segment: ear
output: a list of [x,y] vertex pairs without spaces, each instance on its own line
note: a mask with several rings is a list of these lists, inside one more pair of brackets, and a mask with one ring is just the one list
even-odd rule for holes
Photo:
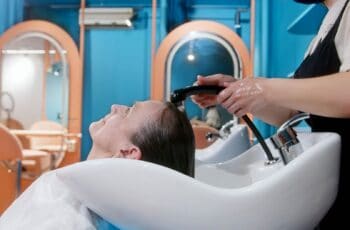
[[140,160],[142,156],[142,154],[140,150],[137,146],[133,146],[128,149],[124,149],[120,150],[120,151],[124,158],[131,159],[133,159]]

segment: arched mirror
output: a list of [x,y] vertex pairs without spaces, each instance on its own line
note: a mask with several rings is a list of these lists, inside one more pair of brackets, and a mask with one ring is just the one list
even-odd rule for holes
[[[229,75],[238,78],[242,78],[241,65],[242,67],[240,58],[231,45],[225,40],[216,34],[205,32],[191,32],[180,40],[176,44],[171,50],[168,57],[166,68],[166,83],[165,98],[169,98],[171,93],[172,92],[177,89],[192,85],[196,80],[196,76],[199,74],[205,76],[220,73]],[[199,118],[201,121],[205,119],[206,110],[201,109],[197,106],[188,98],[185,103],[186,112],[189,118]],[[221,123],[225,123],[233,117],[224,110],[218,107],[221,122],[216,125],[220,126]]]
[[[76,162],[80,160],[81,107],[82,79],[81,61],[76,45],[70,36],[62,29],[56,25],[45,21],[34,20],[20,23],[12,27],[1,36],[0,41],[1,52],[0,57],[0,91],[1,95],[0,120],[8,124],[7,126],[17,135],[22,138],[49,137],[58,136],[62,142],[59,150],[66,153],[57,167]],[[26,146],[26,143],[22,142],[23,147],[31,148],[33,146]],[[61,127],[55,132],[54,127]],[[72,146],[66,146],[68,142]]]
[[[252,66],[248,51],[244,43],[238,35],[229,28],[221,24],[210,21],[193,21],[183,24],[174,30],[164,39],[159,48],[155,57],[152,81],[151,98],[157,100],[169,100],[171,92],[176,89],[185,87],[193,84],[196,80],[196,75],[210,75],[220,73],[230,75],[239,78],[252,75]],[[185,103],[186,112],[189,118],[205,122],[209,110],[205,109],[201,109],[188,98]],[[215,107],[217,108],[212,109],[218,116],[219,121],[212,126],[219,128],[228,121],[234,119],[231,115],[219,106]]]
[[[152,80],[152,99],[159,100],[169,100],[171,92],[176,89],[192,85],[196,80],[197,75],[201,75],[205,76],[219,73],[230,75],[236,78],[240,78],[251,75],[252,71],[251,66],[251,62],[248,51],[244,43],[238,35],[229,28],[221,24],[210,21],[194,21],[183,24],[174,30],[164,39],[159,48],[155,58]],[[188,98],[185,102],[186,113],[190,119],[195,119],[203,122],[207,119],[208,109],[201,109]],[[214,126],[218,129],[227,122],[233,119],[232,115],[218,105],[214,110],[220,120]]]
[[[2,103],[1,119],[5,119],[14,118],[20,121],[27,130],[34,122],[41,120],[50,120],[58,123],[67,128],[68,122],[68,100],[69,82],[67,57],[66,56],[67,51],[53,38],[47,34],[35,32],[24,33],[10,41],[2,47],[1,73],[0,88],[1,92],[5,93],[12,99]],[[27,103],[30,97],[30,104]],[[7,98],[1,98],[5,101]]]

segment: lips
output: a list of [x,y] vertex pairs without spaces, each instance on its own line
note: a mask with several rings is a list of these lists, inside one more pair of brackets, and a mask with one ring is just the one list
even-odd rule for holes
[[102,118],[101,121],[102,124],[104,125],[105,124],[107,119],[106,118]]

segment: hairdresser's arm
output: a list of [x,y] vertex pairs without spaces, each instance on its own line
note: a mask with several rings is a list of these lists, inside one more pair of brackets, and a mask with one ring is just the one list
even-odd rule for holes
[[326,76],[306,79],[272,79],[267,85],[267,97],[271,104],[283,106],[291,109],[308,112],[310,113],[328,117],[332,117],[343,118],[350,117],[350,72],[343,72]]
[[[255,111],[249,110],[249,113],[254,113],[254,116],[256,116],[268,123],[274,125],[278,126],[288,119],[293,115],[298,112],[278,106],[268,105],[265,103],[261,103],[265,109],[258,110],[254,108]],[[222,74],[216,74],[204,77],[198,75],[196,83],[198,85],[214,85],[229,86],[228,82],[229,83],[237,81],[238,80],[231,76]],[[221,102],[218,100],[216,95],[200,94],[199,95],[195,95],[191,97],[194,103],[198,104],[202,108],[206,108]],[[227,107],[225,108],[230,112],[238,116],[243,116],[248,111],[240,111],[240,115],[234,109]],[[233,87],[231,91],[238,90],[234,87]],[[239,86],[242,84],[232,84],[235,86]]]
[[350,91],[348,88],[350,85],[350,72],[344,72],[322,77],[306,79],[281,79],[247,78],[243,80],[231,83],[223,83],[227,88],[220,93],[218,97],[218,102],[230,112],[235,114],[241,116],[247,113],[251,113],[255,116],[271,124],[279,125],[289,117],[299,111],[307,112],[323,116],[343,118],[350,117]]

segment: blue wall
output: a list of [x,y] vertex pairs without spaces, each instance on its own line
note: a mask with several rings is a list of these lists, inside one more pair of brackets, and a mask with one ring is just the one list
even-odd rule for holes
[[[222,1],[209,1],[197,0],[193,0],[189,2],[193,3],[187,7],[189,20],[212,20],[225,25],[230,28],[241,36],[242,40],[245,42],[247,47],[250,48],[250,26],[250,0]],[[241,14],[241,18],[240,22],[241,28],[237,31],[235,27],[235,15],[237,10],[242,10]]]
[[[256,51],[254,63],[255,65],[255,75],[265,77],[286,77],[292,74],[301,62],[309,43],[314,35],[314,30],[310,31],[310,35],[289,33],[287,29],[294,20],[307,9],[306,5],[296,3],[290,0],[279,0],[277,1],[261,0],[256,2],[257,11],[256,20]],[[268,137],[274,133],[276,129],[274,127],[267,125],[263,122],[256,119],[254,122],[262,133],[264,137]],[[324,16],[325,11],[317,12],[317,20],[320,22],[319,18]]]
[[[86,31],[85,48],[83,102],[83,130],[82,159],[85,159],[91,146],[91,142],[88,131],[89,124],[108,112],[111,104],[116,103],[131,105],[135,101],[148,99],[150,95],[150,85],[151,77],[150,73],[151,29],[151,1],[136,1],[134,5],[128,5],[135,8],[137,13],[134,19],[134,29],[124,29],[120,30],[114,29],[90,29]],[[234,28],[233,17],[236,7],[249,9],[248,0],[237,1],[235,7],[225,1],[212,2],[214,1],[165,1],[158,1],[157,38],[158,45],[166,35],[166,29],[171,30],[178,25],[190,20],[208,19],[213,20]],[[78,18],[78,4],[58,7],[51,7],[40,1],[27,1],[26,14],[26,19],[42,19],[54,22],[67,31],[78,44],[79,33]],[[242,13],[242,27],[241,34],[249,45],[249,11]],[[118,4],[107,5],[112,7],[125,6],[127,1],[113,1]],[[219,5],[213,10],[209,9],[214,4]],[[101,6],[92,2],[89,6]]]
[[[88,127],[91,122],[101,118],[109,111],[112,104],[122,104],[131,105],[136,101],[148,100],[150,93],[150,35],[149,31],[150,21],[149,13],[145,12],[144,17],[140,18],[142,25],[136,25],[133,30],[89,30],[86,34],[86,44],[84,86],[83,121],[83,133],[84,137],[88,137]],[[90,148],[90,142],[85,138],[83,151],[85,155]]]
[[[133,29],[90,29],[86,32],[85,51],[83,101],[83,139],[82,158],[85,159],[91,144],[88,132],[88,127],[91,122],[101,117],[108,111],[111,104],[118,103],[130,105],[135,101],[148,99],[150,94],[151,10],[151,0],[124,1],[120,0],[106,1],[88,0],[86,6],[91,7],[103,6],[108,7],[128,6],[136,9],[135,25]],[[302,59],[305,50],[312,35],[300,35],[289,33],[286,28],[307,8],[303,5],[295,3],[290,0],[271,1],[267,0],[256,0],[256,40],[255,71],[256,76],[277,77],[284,77],[292,73]],[[250,0],[239,0],[235,1],[225,0],[158,0],[157,43],[159,44],[166,34],[184,22],[192,20],[213,20],[229,27],[239,33],[249,49],[249,38],[250,34],[249,21],[250,16],[249,9]],[[42,19],[56,23],[68,32],[78,45],[79,41],[79,31],[78,18],[79,0],[26,0],[25,19]],[[258,125],[264,136],[269,136],[274,129],[259,121],[255,121]],[[240,28],[235,28],[235,13],[237,9],[242,10],[240,24]],[[7,14],[6,19],[0,17],[0,25],[13,25],[5,22],[12,16]],[[2,5],[9,1],[1,1],[0,5],[1,17],[5,11]]]
[[[133,21],[134,25],[133,29],[109,29],[93,28],[87,29],[85,36],[85,55],[83,89],[83,110],[82,131],[83,135],[82,152],[82,159],[85,159],[91,146],[91,140],[89,135],[88,128],[91,122],[101,118],[109,111],[112,104],[122,104],[131,105],[136,101],[140,101],[148,99],[150,94],[150,76],[151,14],[151,5],[149,0],[148,4],[137,3],[136,15]],[[49,7],[41,4],[37,6],[27,6],[26,13],[26,19],[42,19],[52,21],[60,26],[68,32],[78,44],[79,33],[78,16],[78,5],[58,7]],[[158,24],[158,41],[161,34],[165,35],[165,26]],[[120,5],[113,5],[113,7],[123,6],[122,1],[119,1]],[[164,4],[159,3],[159,8],[165,8]],[[159,10],[159,18],[163,11]]]
[[292,73],[301,61],[312,35],[300,35],[289,33],[287,30],[289,25],[306,9],[306,5],[298,4],[289,0],[270,1],[266,0],[257,1],[257,20],[256,43],[257,54],[255,58],[256,74],[260,76],[279,77],[284,77]]
[[13,25],[23,20],[23,12],[24,4],[23,0],[10,0],[12,1],[6,0],[1,0],[0,3],[0,34],[9,28]]

